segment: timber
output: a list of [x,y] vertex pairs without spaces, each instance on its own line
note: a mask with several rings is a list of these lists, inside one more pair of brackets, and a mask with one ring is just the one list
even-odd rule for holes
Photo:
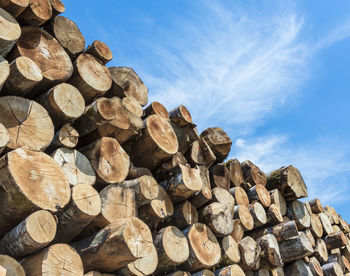
[[60,128],[55,134],[50,146],[49,147],[50,151],[60,147],[70,148],[74,148],[77,146],[79,138],[79,134],[77,130],[70,125],[66,124]]
[[92,55],[102,62],[104,65],[113,59],[113,55],[110,49],[106,44],[101,41],[95,40],[91,45],[90,44],[84,52]]
[[161,103],[157,102],[152,102],[144,109],[144,113],[143,118],[144,119],[149,116],[155,114],[160,116],[166,119],[169,119],[169,114],[166,108]]
[[2,73],[0,76],[0,91],[1,91],[5,82],[9,76],[10,74],[10,69],[8,61],[6,60],[0,55],[0,69]]
[[24,276],[27,274],[26,273],[23,268],[22,265],[13,258],[7,255],[0,255],[0,275],[5,276]]
[[26,25],[30,25],[36,27],[38,27],[42,25],[49,20],[52,16],[52,8],[51,4],[49,0],[30,0],[30,2],[27,8],[17,17],[20,22]]
[[0,8],[0,23],[2,27],[1,26],[0,33],[0,56],[1,56],[5,57],[10,51],[14,45],[21,35],[21,30],[20,26],[14,17],[9,13],[2,8]]
[[10,136],[5,126],[1,124],[0,125],[0,154],[1,154],[9,142],[10,140]]
[[28,0],[0,0],[0,7],[7,11],[9,13],[15,18],[25,10],[28,6],[30,1]]
[[217,162],[221,162],[225,160],[229,153],[231,149],[232,142],[228,135],[226,133],[222,128],[208,128],[201,133],[201,137],[207,142],[210,148],[211,148],[217,159]]

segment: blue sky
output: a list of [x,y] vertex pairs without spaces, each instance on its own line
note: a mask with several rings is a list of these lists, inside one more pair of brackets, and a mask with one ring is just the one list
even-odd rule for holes
[[119,0],[89,1],[76,0],[64,2],[67,10],[64,15],[75,21],[90,44],[95,38],[108,44],[114,53],[114,60],[108,65],[133,67],[142,78],[149,89],[150,100],[158,100],[170,109],[180,104],[186,104],[200,130],[213,126],[221,126],[231,137],[233,145],[230,157],[237,157],[241,162],[249,158],[267,172],[285,165],[292,164],[300,169],[308,187],[310,197],[319,197],[323,203],[332,205],[350,222],[350,146],[349,142],[350,94],[350,1],[235,1],[137,0],[131,1]]

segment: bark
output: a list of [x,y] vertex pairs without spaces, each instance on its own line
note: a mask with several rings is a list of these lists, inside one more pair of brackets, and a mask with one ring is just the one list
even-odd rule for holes
[[241,163],[242,172],[243,170],[244,181],[253,185],[253,186],[259,184],[263,186],[266,186],[266,176],[259,168],[259,167],[252,163],[252,162],[248,160]]
[[63,208],[69,202],[70,196],[69,182],[63,171],[55,161],[45,153],[24,148],[20,148],[8,153],[0,159],[1,168],[0,173],[1,178],[0,201],[0,237],[2,236],[18,224],[26,217],[34,211],[42,209],[55,212]]
[[82,276],[84,272],[82,261],[78,254],[73,248],[68,245],[64,244],[54,244],[49,247],[44,249],[37,253],[29,256],[22,261],[22,265],[25,271],[27,276],[44,275],[57,275],[78,276]]
[[211,200],[212,198],[212,193],[211,189],[210,182],[209,170],[204,166],[199,166],[201,181],[202,179],[202,188],[201,190],[196,192],[190,199],[191,204],[197,208],[201,207]]
[[298,260],[311,255],[314,253],[313,248],[309,240],[306,235],[302,232],[299,232],[299,235],[290,239],[281,241],[279,244],[280,251],[283,262],[286,263]]
[[271,202],[271,199],[268,190],[262,185],[258,184],[254,186],[247,191],[247,195],[250,203],[258,201],[259,202],[263,205],[262,206],[266,208],[270,206]]
[[160,103],[155,101],[155,102],[150,103],[144,110],[144,115],[141,117],[144,119],[151,115],[155,114],[160,116],[166,119],[170,119],[169,116],[169,114],[165,106]]
[[89,45],[85,51],[85,53],[91,54],[92,55],[102,62],[104,64],[106,64],[113,59],[113,55],[109,47],[104,43],[100,41],[96,40],[90,45]]
[[[1,26],[0,33],[0,56],[1,56],[5,57],[10,51],[16,42],[19,38],[21,34],[21,30],[20,26],[16,20],[12,15],[2,8],[0,8],[0,21],[2,28]],[[1,0],[1,7],[3,7],[3,5]]]
[[10,69],[8,61],[6,60],[0,55],[0,71],[3,73],[0,76],[0,91],[1,91],[5,82],[9,76],[10,74]]
[[244,227],[242,225],[240,220],[238,219],[234,219],[233,222],[233,230],[231,234],[230,234],[234,239],[238,244],[242,239],[244,235]]
[[283,267],[283,263],[282,261],[278,243],[277,240],[273,234],[266,234],[258,239],[257,242],[261,249],[261,258],[262,266],[267,267]]
[[[166,275],[169,276],[192,276],[190,275],[192,274],[186,271],[176,271],[174,272]],[[198,276],[200,276],[203,274],[198,274]],[[196,273],[194,274],[191,275],[196,275]],[[199,272],[198,273],[202,273],[200,272]]]
[[328,252],[326,244],[323,239],[317,239],[316,241],[316,245],[314,251],[314,256],[322,263],[326,263],[328,260]]
[[116,275],[112,274],[101,273],[97,271],[91,271],[83,275],[86,276],[114,276]]
[[228,135],[226,133],[222,128],[215,127],[213,128],[209,128],[203,131],[200,136],[207,142],[210,148],[211,148],[217,159],[216,162],[221,162],[225,160],[229,153],[231,149],[232,142]]
[[249,235],[255,239],[257,239],[262,236],[269,234],[273,234],[279,242],[281,241],[290,239],[298,237],[298,229],[297,229],[295,221],[288,221],[290,222],[283,223],[263,229],[260,229],[256,231],[250,232]]
[[316,199],[313,199],[309,201],[308,202],[310,206],[313,213],[318,214],[322,212],[323,212],[323,208],[321,203],[319,199],[318,198],[314,198]]
[[260,227],[261,226],[267,223],[267,216],[265,211],[263,207],[259,202],[255,202],[249,206],[249,210],[253,218],[254,222],[254,228]]
[[267,212],[267,225],[274,225],[279,224],[283,222],[283,217],[280,212],[280,208],[278,208],[275,204],[271,204],[268,209]]
[[189,111],[185,106],[181,105],[179,105],[179,106],[170,111],[169,112],[169,117],[171,121],[175,124],[180,127],[182,127],[193,124],[191,115]]
[[185,201],[175,206],[173,215],[165,221],[164,225],[171,225],[175,226],[181,230],[182,230],[188,227],[193,224],[198,222],[198,213],[196,208],[189,201]]
[[242,169],[240,163],[237,159],[231,159],[225,163],[225,166],[228,168],[230,176],[230,179],[234,186],[240,186],[244,181],[244,179]]
[[49,0],[30,0],[29,6],[16,18],[24,25],[30,25],[36,27],[38,27],[42,25],[49,20],[52,16],[52,7]]
[[155,174],[157,180],[161,182],[161,181],[168,180],[172,177],[180,172],[181,172],[180,164],[184,166],[188,166],[186,158],[184,157],[182,153],[178,152],[177,152],[168,160],[164,161],[156,171]]
[[212,167],[210,173],[211,171],[211,185],[213,188],[216,187],[220,187],[224,189],[229,190],[230,188],[230,177],[228,169],[223,165],[219,164]]
[[237,205],[243,205],[248,207],[249,205],[249,199],[246,192],[245,193],[244,189],[239,186],[235,187],[234,187],[229,190],[231,194],[234,198]]
[[288,217],[295,220],[297,224],[299,230],[303,230],[310,227],[311,222],[311,218],[304,204],[297,200],[293,200],[295,201],[290,202],[288,207],[287,214]]
[[0,0],[0,7],[7,11],[9,13],[15,18],[25,10],[28,6],[30,1],[28,0]]
[[248,236],[244,238],[243,238],[239,244],[239,248],[241,253],[241,267],[245,270],[255,270],[260,268],[260,264],[261,250],[260,246],[257,244],[255,240]]
[[332,225],[328,217],[325,213],[319,213],[318,215],[321,221],[323,227],[323,231],[324,235],[326,235],[330,234],[334,232],[333,229]]
[[324,275],[322,269],[322,268],[319,262],[315,257],[311,257],[309,263],[309,267],[311,271],[314,274],[312,275],[318,276],[322,276]]
[[327,246],[327,249],[330,250],[337,248],[340,248],[347,245],[347,242],[348,244],[345,234],[341,231],[337,231],[339,232],[334,232],[332,233],[327,235],[324,239]]
[[350,232],[350,228],[348,223],[344,220],[341,218],[339,218],[339,224],[340,230],[344,232],[346,234],[348,234]]
[[342,270],[340,266],[337,262],[331,262],[333,263],[329,263],[322,266],[322,269],[325,276],[340,276],[344,275]]
[[232,236],[229,235],[224,237],[223,238],[221,242],[222,256],[220,262],[219,267],[228,266],[234,264],[238,264],[241,260],[241,255],[238,244]]
[[297,261],[287,265],[284,270],[284,275],[287,276],[314,276],[309,267],[303,260],[297,260]]
[[193,141],[188,150],[186,156],[190,164],[194,166],[197,165],[204,165],[209,167],[215,162],[216,158],[210,147],[209,147],[207,143],[204,139],[200,138],[197,140]]
[[216,270],[215,272],[215,276],[244,276],[246,275],[244,271],[241,269],[239,265],[235,264]]
[[152,174],[150,170],[146,168],[139,167],[135,167],[132,163],[133,162],[130,162],[130,166],[129,171],[127,178],[128,180],[133,179],[135,179],[144,176],[152,176]]
[[236,205],[238,206],[234,206],[234,219],[239,219],[241,223],[245,230],[252,230],[254,226],[254,220],[248,208],[244,205]]
[[6,255],[0,255],[0,275],[3,276],[25,276],[26,274],[21,264],[11,257]]
[[48,149],[48,152],[51,152],[58,148],[62,147],[69,148],[75,148],[78,143],[79,138],[79,134],[77,130],[68,124],[66,124],[60,128],[55,134],[53,139]]
[[0,154],[1,154],[9,142],[10,140],[10,136],[7,130],[4,125],[0,124]]
[[337,252],[329,254],[328,263],[332,263],[334,262],[340,265],[340,267],[343,273],[344,271],[345,273],[345,267],[340,252]]
[[76,184],[72,189],[72,196],[71,200],[67,206],[64,210],[58,217],[58,223],[57,232],[56,236],[54,240],[55,243],[69,243],[100,213],[101,209],[101,201],[100,197],[98,193],[91,185],[87,184]]
[[287,205],[285,200],[283,196],[278,189],[274,189],[269,192],[270,194],[271,203],[276,205],[280,210],[282,216],[285,216],[287,211]]
[[100,97],[104,95],[111,87],[112,83],[112,79],[109,71],[106,66],[105,66],[92,55],[83,53],[78,56],[74,63],[74,71],[72,76],[68,82],[77,88],[82,94],[84,98],[86,103],[91,103],[96,97]]
[[35,252],[45,247],[54,239],[56,232],[56,220],[50,212],[44,210],[40,210],[35,212],[30,215],[18,225],[5,235],[0,242],[0,250],[1,254],[7,254],[13,257],[18,258],[26,256]]

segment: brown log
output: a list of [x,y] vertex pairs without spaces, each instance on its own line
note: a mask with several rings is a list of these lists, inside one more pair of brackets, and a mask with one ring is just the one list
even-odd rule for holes
[[9,13],[15,18],[21,13],[28,7],[30,1],[28,0],[0,0],[0,7],[7,11]]
[[215,236],[211,230],[204,224],[200,223],[196,223],[189,227],[183,231],[189,242],[190,248],[190,255],[186,262],[183,263],[180,267],[187,271],[193,272],[198,271],[202,269],[211,267],[219,263],[221,256],[221,251],[220,246]]
[[230,205],[232,208],[233,210],[233,206],[235,205],[235,200],[231,194],[230,193],[230,192],[225,189],[219,187],[215,187],[217,188],[212,189],[212,201],[214,202],[218,202],[224,204]]
[[158,180],[158,181],[162,181],[167,180],[179,173],[181,171],[180,164],[186,166],[188,166],[186,158],[184,157],[182,153],[178,152],[171,156],[171,158],[163,162],[160,166],[156,171],[155,175]]
[[287,201],[295,200],[301,198],[307,197],[307,189],[303,179],[298,169],[292,166],[286,166],[288,167],[283,167],[270,173],[268,177],[267,185],[267,189],[270,190],[278,188]]
[[314,276],[309,267],[303,260],[296,260],[298,261],[289,264],[285,267],[284,271],[284,275],[287,276]]
[[[336,262],[337,263],[340,265],[342,272],[345,272],[345,267],[343,262],[342,257],[340,252],[337,252],[329,254],[328,263]],[[337,249],[338,251],[340,250],[338,249]]]
[[194,194],[190,199],[191,204],[197,208],[201,207],[212,199],[212,194],[211,190],[210,181],[209,170],[204,166],[199,166],[200,174],[202,182],[202,189]]
[[262,266],[267,267],[282,267],[283,265],[280,252],[279,247],[277,240],[273,234],[267,234],[257,239],[257,242],[261,249],[261,258]]
[[322,269],[325,276],[340,276],[344,275],[344,274],[340,266],[337,262],[331,262],[333,263],[328,263],[322,266]]
[[22,34],[17,42],[11,55],[10,59],[13,60],[19,56],[25,56],[31,59],[40,67],[44,79],[36,86],[31,95],[35,96],[35,95],[46,91],[50,88],[69,79],[73,71],[73,65],[68,55],[58,41],[45,31],[38,28],[27,26],[22,27]]
[[10,136],[7,130],[4,125],[0,124],[0,154],[1,154],[9,142],[10,140]]
[[267,224],[270,225],[275,225],[283,222],[283,216],[281,215],[280,208],[278,208],[275,204],[271,204],[268,209],[267,212]]
[[230,179],[234,186],[240,186],[244,181],[244,179],[242,169],[240,163],[237,159],[231,159],[225,163],[225,166],[228,168],[230,176]]
[[183,201],[187,199],[195,193],[202,189],[202,182],[200,174],[200,171],[198,167],[194,168],[190,168],[186,166],[179,164],[179,170],[177,174],[176,174],[167,181],[160,182],[160,185],[168,192],[171,199],[173,203],[177,203]]
[[216,187],[220,187],[224,189],[229,190],[230,188],[230,178],[228,169],[223,165],[219,164],[217,164],[211,168],[211,185],[213,188]]
[[214,127],[213,128],[209,128],[203,131],[200,136],[207,142],[210,148],[211,148],[217,159],[218,160],[215,161],[220,162],[224,161],[227,157],[231,149],[232,142],[230,138],[222,128]]
[[169,112],[169,117],[171,121],[175,124],[180,127],[184,127],[184,126],[193,124],[191,115],[189,111],[185,106],[181,105],[179,105],[179,106],[170,111]]
[[310,218],[310,229],[315,238],[321,238],[323,235],[323,228],[322,223],[318,215],[317,215],[313,213]]
[[65,7],[61,0],[50,0],[50,3],[52,7],[52,16],[53,18],[62,13],[65,12]]
[[58,217],[58,222],[57,233],[54,242],[57,243],[68,243],[74,239],[101,211],[101,201],[100,197],[98,193],[91,185],[87,184],[76,184],[72,189],[72,196],[71,200],[67,206],[64,210]]
[[347,245],[347,240],[345,234],[341,231],[337,231],[339,232],[334,232],[330,234],[327,235],[324,240],[327,246],[327,249],[330,250],[337,248],[340,248]]
[[113,59],[113,55],[109,47],[104,43],[100,41],[96,40],[90,45],[89,45],[85,51],[85,53],[91,54],[92,55],[98,59],[104,64],[106,64]]
[[260,266],[261,249],[259,245],[257,244],[255,240],[248,236],[244,238],[243,238],[239,244],[239,248],[241,253],[241,267],[245,270],[255,270],[259,268]]
[[144,176],[152,176],[152,174],[150,170],[146,168],[139,167],[135,167],[132,163],[133,162],[130,162],[130,166],[129,171],[127,178],[128,180],[133,179],[135,179]]
[[77,88],[82,94],[84,98],[86,103],[91,103],[94,98],[103,96],[111,87],[112,83],[112,79],[108,69],[99,61],[92,55],[83,53],[78,56],[74,63],[74,71],[72,76],[68,82]]
[[248,160],[241,163],[241,166],[244,178],[244,181],[253,185],[253,186],[259,184],[263,186],[266,186],[266,177],[265,173],[262,172],[259,167],[252,163],[252,162]]
[[160,103],[155,101],[148,105],[144,110],[144,115],[141,117],[144,119],[151,115],[155,114],[160,116],[166,119],[169,119],[169,114],[165,106]]
[[334,232],[332,226],[332,225],[328,217],[325,213],[319,213],[318,215],[321,221],[323,228],[323,233],[328,235],[329,234],[333,233]]
[[169,272],[176,266],[184,262],[188,259],[189,255],[189,247],[188,242],[184,234],[177,228],[173,226],[169,226],[162,229],[155,235],[154,240],[154,244],[158,252],[159,262],[158,261],[157,274],[162,273]]
[[234,239],[238,244],[242,239],[244,235],[244,229],[242,225],[240,220],[238,219],[234,219],[233,222],[233,230],[231,234],[230,234]]
[[88,146],[83,150],[83,154],[89,159],[96,174],[97,178],[96,182],[101,185],[105,185],[108,183],[115,183],[124,181],[128,175],[130,163],[130,158],[124,150],[116,140],[112,138],[108,137],[104,137]]
[[200,210],[199,211],[199,217],[200,221],[208,225],[215,235],[218,237],[229,235],[233,230],[233,229],[232,206],[225,204],[214,202]]
[[52,16],[52,7],[49,0],[30,0],[29,6],[16,18],[23,24],[26,25],[30,25],[36,27],[38,27],[42,25],[49,20]]
[[324,275],[322,269],[322,268],[319,262],[315,257],[311,257],[309,263],[309,267],[311,271],[314,274],[312,275],[318,276],[322,276]]
[[242,222],[241,223],[245,230],[252,230],[254,226],[254,220],[248,208],[244,205],[237,205],[239,206],[234,206],[234,219],[238,219]]
[[94,171],[90,162],[85,155],[74,149],[64,148],[59,148],[50,155],[59,165],[63,170],[68,179],[71,186],[74,186],[79,184],[83,184],[94,185],[96,180],[96,176]]
[[326,263],[328,260],[328,253],[326,244],[323,239],[317,239],[316,241],[316,245],[314,251],[314,256],[322,263]]
[[340,230],[344,232],[346,234],[348,234],[350,232],[350,228],[348,223],[344,220],[341,218],[339,218],[339,224]]
[[327,215],[325,216],[327,216],[329,220],[332,225],[335,224],[334,219],[333,221],[333,216],[332,216],[330,207],[327,205],[328,206],[323,206],[324,211],[323,213]]
[[29,58],[24,56],[20,56],[13,61],[10,65],[10,74],[7,80],[4,85],[2,94],[21,96],[25,96],[29,95],[29,93],[37,84],[41,82],[43,78],[41,70],[35,62]]
[[69,202],[70,196],[70,192],[68,180],[63,171],[54,160],[43,152],[31,150],[26,148],[20,148],[8,153],[0,159],[1,166],[0,173],[1,178],[0,201],[0,237],[9,231],[31,213],[36,210],[42,209],[55,212],[62,208]]
[[247,191],[247,195],[249,199],[250,203],[256,202],[256,201],[260,202],[263,206],[264,207],[269,207],[271,203],[271,199],[269,193],[265,187],[262,185],[258,184],[254,186]]
[[45,30],[55,37],[72,59],[74,59],[85,50],[85,39],[78,27],[76,23],[69,19],[63,16],[56,16],[46,27],[45,25]]
[[10,51],[16,42],[19,38],[21,34],[21,30],[20,26],[14,17],[9,13],[2,8],[0,8],[0,23],[2,27],[1,26],[0,35],[0,56],[1,56],[5,57]]
[[345,246],[341,249],[341,254],[345,256],[349,261],[350,259],[350,246],[349,244]]
[[53,139],[48,149],[49,153],[50,152],[60,147],[71,148],[75,148],[78,143],[79,138],[79,134],[77,130],[68,124],[66,124],[60,128],[55,134]]
[[[165,275],[168,276],[192,276],[190,275],[192,274],[186,271],[175,271],[175,272]],[[198,274],[198,276],[200,276],[203,274]],[[193,274],[192,275],[196,275],[197,273]],[[200,273],[202,272],[197,272]]]
[[222,256],[220,261],[219,266],[220,267],[226,266],[239,263],[241,259],[241,255],[238,244],[235,240],[231,235],[230,235],[223,237],[223,238],[221,242]]
[[81,259],[77,253],[73,248],[68,245],[64,244],[54,244],[49,247],[44,249],[37,253],[29,256],[22,261],[22,265],[25,271],[27,276],[44,275],[57,275],[78,276],[82,276],[84,273],[83,265]]
[[290,218],[295,220],[297,224],[299,230],[302,230],[310,227],[311,221],[310,215],[309,214],[304,204],[297,200],[293,200],[295,201],[289,202],[287,213],[287,216]]
[[131,154],[132,160],[135,166],[150,168],[148,169],[152,170],[156,168],[165,160],[169,158],[173,155],[178,151],[178,142],[175,133],[170,125],[167,120],[157,115],[150,115],[146,120],[146,127],[144,132],[142,136],[136,143]]
[[306,235],[302,232],[299,232],[299,235],[290,239],[281,241],[279,242],[279,246],[282,259],[284,263],[286,263],[294,261],[313,254],[313,248],[309,240]]
[[11,257],[6,255],[0,255],[0,275],[3,276],[25,276],[26,274],[21,264]]
[[7,60],[5,60],[0,54],[0,71],[3,73],[0,76],[0,91],[1,91],[5,82],[9,76],[10,72],[10,68]]
[[207,143],[204,139],[200,138],[197,140],[193,141],[188,150],[186,156],[190,164],[194,166],[197,165],[201,165],[210,166],[215,162],[216,158],[210,147],[209,147]]
[[154,247],[151,233],[147,225],[138,218],[134,217],[127,220],[121,225],[109,225],[94,235],[84,240],[78,242],[72,245],[76,248],[82,259],[85,271],[97,270],[103,272],[112,272],[148,254],[152,247]]
[[244,276],[246,275],[244,271],[241,269],[239,265],[235,264],[216,270],[215,272],[215,276]]
[[342,260],[342,262],[345,268],[345,272],[349,272],[350,270],[350,262],[348,260],[345,256],[341,256]]
[[260,227],[261,226],[267,223],[267,216],[265,211],[263,207],[259,202],[255,202],[249,206],[249,210],[253,218],[254,222],[254,228]]
[[298,229],[297,229],[295,221],[288,221],[290,222],[283,223],[263,229],[260,229],[249,233],[249,235],[255,239],[257,239],[262,236],[269,234],[273,234],[277,240],[277,241],[281,241],[286,240],[297,237],[298,235]]
[[279,267],[275,268],[272,268],[270,271],[271,276],[285,276],[283,268]]
[[169,218],[167,220],[164,225],[170,225],[175,226],[181,230],[182,230],[188,227],[193,224],[198,222],[198,213],[196,208],[189,201],[185,201],[175,206],[174,210],[174,214]]
[[142,117],[143,113],[143,110],[141,105],[137,102],[135,98],[131,97],[124,97],[122,100],[122,104],[125,109],[138,117]]
[[23,221],[4,236],[0,242],[0,250],[1,254],[7,254],[13,257],[18,258],[23,257],[30,254],[35,252],[45,247],[54,239],[56,232],[56,220],[50,212],[44,210],[40,210],[35,212],[30,215]]
[[183,154],[185,154],[188,152],[192,142],[193,142],[187,130],[187,128],[183,127],[181,127],[170,121],[170,124],[174,131],[176,135],[179,145],[178,151]]
[[116,275],[112,274],[101,273],[97,271],[91,271],[83,275],[86,276],[114,276]]
[[243,205],[248,207],[249,205],[249,199],[246,192],[245,193],[244,189],[239,186],[229,189],[231,194],[234,198],[237,205]]
[[339,224],[340,223],[339,218],[339,216],[336,211],[334,207],[331,207],[330,210],[333,220],[335,224]]
[[315,243],[315,239],[310,229],[308,228],[303,231],[309,240],[312,246],[315,247],[316,241]]
[[318,198],[314,198],[316,199],[313,199],[309,201],[308,202],[310,206],[313,213],[317,214],[323,212],[323,208],[321,203],[319,199]]

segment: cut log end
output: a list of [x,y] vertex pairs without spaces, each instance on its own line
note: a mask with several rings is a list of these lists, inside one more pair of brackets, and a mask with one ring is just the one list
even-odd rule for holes
[[160,116],[166,119],[169,119],[169,115],[167,110],[165,107],[165,106],[158,102],[152,102],[149,106],[144,109],[144,118],[145,118],[151,115],[155,114]]
[[54,17],[64,12],[65,12],[65,7],[61,0],[50,0],[50,1],[52,8],[52,16]]
[[181,105],[176,108],[172,110],[169,112],[169,116],[172,122],[180,127],[183,127],[187,125],[191,125],[192,123],[192,119],[191,115],[189,111],[185,106]]
[[90,54],[101,60],[102,63],[105,64],[112,60],[113,56],[113,55],[109,47],[104,43],[100,41],[96,40],[92,43],[92,44],[88,46],[85,52]]
[[201,136],[208,144],[217,158],[217,161],[220,162],[224,161],[228,155],[231,149],[232,142],[231,140],[224,130],[221,128],[213,127],[215,128],[209,128],[205,130],[201,133]]
[[21,34],[21,30],[20,26],[16,20],[11,14],[4,10],[5,9],[0,8],[0,23],[2,27],[1,26],[0,35],[0,56],[6,56],[7,54],[11,49],[14,44],[19,38]]
[[0,275],[5,276],[24,276],[27,274],[26,273],[23,268],[22,265],[13,258],[9,256],[5,255],[0,255]]
[[77,130],[71,126],[67,124],[65,124],[62,128],[58,130],[55,135],[53,140],[52,145],[56,147],[60,147],[75,148],[78,143],[79,138],[79,134]]
[[40,26],[50,19],[52,15],[52,7],[49,0],[30,0],[29,6],[19,15],[18,19],[24,24],[33,26],[38,27]]

